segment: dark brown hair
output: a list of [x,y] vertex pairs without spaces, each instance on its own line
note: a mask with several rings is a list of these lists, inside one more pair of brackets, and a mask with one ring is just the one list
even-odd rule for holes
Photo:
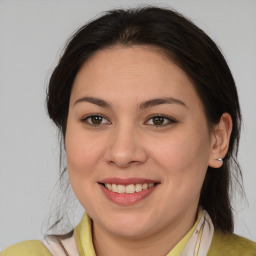
[[199,204],[208,211],[215,227],[225,232],[233,232],[234,227],[232,209],[230,199],[232,175],[238,179],[241,174],[239,166],[236,161],[237,152],[239,141],[241,116],[236,86],[229,68],[222,54],[214,42],[200,29],[190,21],[175,11],[156,7],[145,7],[141,8],[124,10],[120,9],[107,12],[102,16],[80,28],[70,39],[62,56],[50,79],[47,98],[47,104],[49,116],[60,129],[64,139],[65,135],[70,95],[74,79],[83,63],[98,50],[115,45],[131,46],[136,45],[147,45],[156,47],[161,50],[186,73],[191,80],[197,92],[203,103],[206,117],[210,126],[219,122],[222,114],[226,112],[232,116],[233,128],[231,135],[229,149],[222,167],[218,169],[208,168],[206,176],[201,192]]

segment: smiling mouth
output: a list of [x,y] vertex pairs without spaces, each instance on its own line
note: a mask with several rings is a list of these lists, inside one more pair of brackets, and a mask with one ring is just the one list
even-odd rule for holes
[[155,186],[160,183],[151,183],[135,184],[131,184],[125,185],[119,184],[101,183],[100,184],[102,185],[110,191],[121,194],[129,194],[138,193],[144,190],[147,190]]
[[132,177],[130,178],[126,178],[110,177],[105,179],[98,181],[98,183],[102,189],[102,191],[107,198],[111,201],[121,206],[128,206],[133,205],[143,200],[152,194],[157,188],[161,183],[161,181],[148,179]]

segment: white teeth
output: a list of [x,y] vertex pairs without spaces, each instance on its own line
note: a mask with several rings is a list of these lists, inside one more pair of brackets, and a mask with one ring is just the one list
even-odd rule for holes
[[142,189],[145,190],[148,188],[148,184],[146,183],[142,185]]
[[135,186],[132,184],[128,185],[126,187],[126,193],[135,193]]
[[126,185],[115,184],[111,184],[107,183],[109,184],[105,184],[105,186],[107,189],[117,193],[137,193],[147,189],[151,188],[156,184],[152,183],[146,184],[148,183],[140,184],[131,184],[124,186]]
[[117,185],[117,193],[125,193],[126,191],[126,187],[123,185]]
[[154,183],[150,183],[148,186],[148,188],[150,188],[154,186]]
[[112,189],[112,185],[110,184],[106,184],[106,189],[107,187],[110,191]]
[[142,191],[142,185],[140,184],[136,184],[135,189],[136,192],[138,192]]
[[[117,185],[116,184],[112,184],[112,190],[113,192],[117,192]],[[111,185],[110,183],[109,185]],[[111,190],[111,189],[110,188],[110,190]]]

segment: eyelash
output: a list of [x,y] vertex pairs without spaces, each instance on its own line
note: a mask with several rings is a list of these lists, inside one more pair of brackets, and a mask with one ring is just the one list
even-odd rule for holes
[[[177,122],[174,118],[168,117],[161,114],[157,114],[148,118],[148,119],[144,124],[150,125],[151,126],[158,127],[158,128],[167,126],[173,124]],[[102,125],[108,125],[112,123],[106,118],[103,115],[99,114],[93,114],[95,115],[90,115],[83,118],[81,120],[84,124],[84,122],[90,126],[95,127],[99,127]],[[153,121],[154,118],[160,118],[165,122],[162,124],[149,124],[150,119],[151,120]],[[101,120],[105,120],[104,123],[93,124],[91,120],[91,122],[87,121],[93,118],[100,118]]]
[[149,125],[160,128],[163,127],[176,123],[177,121],[173,118],[160,114],[158,114],[151,116],[145,123],[145,124],[147,123],[151,120],[153,121],[154,118],[160,118],[164,119],[164,124],[158,124],[160,125],[152,124],[147,124]]
[[[96,127],[100,127],[102,125],[107,125],[112,123],[106,118],[102,115],[98,114],[92,114],[94,115],[90,115],[85,117],[81,119],[82,122],[88,124],[89,126]],[[88,121],[88,120],[93,118],[94,117],[101,118],[102,120],[106,120],[107,122],[97,124],[93,124],[93,123]]]

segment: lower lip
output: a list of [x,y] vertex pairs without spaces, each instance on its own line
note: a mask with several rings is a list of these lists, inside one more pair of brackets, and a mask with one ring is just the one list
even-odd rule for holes
[[113,192],[104,187],[105,186],[100,185],[101,188],[103,192],[106,196],[109,199],[113,202],[120,205],[125,205],[123,206],[135,204],[140,201],[141,201],[147,197],[154,191],[157,186],[158,185],[156,185],[151,188],[134,193],[119,193]]

